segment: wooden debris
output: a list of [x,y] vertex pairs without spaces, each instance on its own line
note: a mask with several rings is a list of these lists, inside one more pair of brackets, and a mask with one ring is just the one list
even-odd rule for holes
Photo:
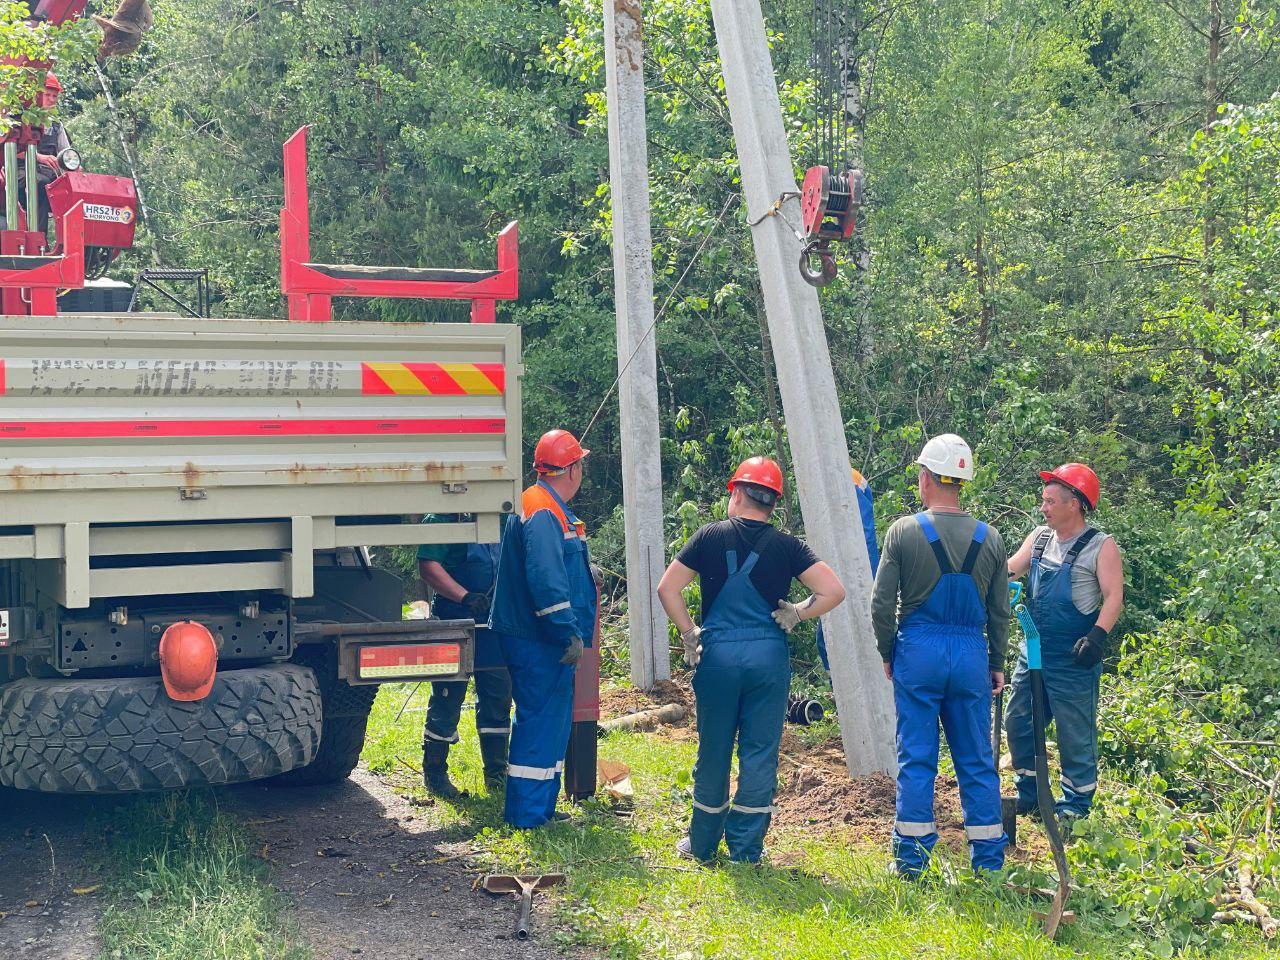
[[636,731],[650,729],[662,723],[676,723],[685,718],[686,710],[681,704],[672,703],[659,707],[645,710],[604,721],[599,724],[599,731],[606,732],[625,730],[632,730]]

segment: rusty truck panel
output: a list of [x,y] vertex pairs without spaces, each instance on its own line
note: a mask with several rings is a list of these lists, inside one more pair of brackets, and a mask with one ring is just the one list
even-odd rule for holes
[[[521,473],[519,328],[503,324],[302,323],[119,315],[40,318],[0,317],[0,529],[0,558],[61,561],[43,575],[60,603],[82,608],[94,597],[186,590],[273,589],[298,597],[311,593],[311,551],[346,546],[496,539],[501,516],[516,501]],[[206,553],[219,550],[278,550],[278,557],[240,564],[175,563],[168,580],[157,567],[96,569],[95,555]],[[404,522],[407,515],[427,512],[470,514],[466,523],[423,526]]]

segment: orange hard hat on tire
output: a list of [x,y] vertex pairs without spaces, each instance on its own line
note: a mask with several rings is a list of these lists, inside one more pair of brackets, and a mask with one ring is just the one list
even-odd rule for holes
[[742,461],[726,485],[731,492],[739,483],[746,484],[772,492],[774,498],[767,501],[770,506],[783,493],[783,479],[782,472],[778,464],[770,458],[759,456]]
[[1041,471],[1039,475],[1045,483],[1058,483],[1067,487],[1082,498],[1090,510],[1096,509],[1100,496],[1100,482],[1095,472],[1085,464],[1077,463],[1066,463],[1051,471]]
[[543,434],[536,445],[533,460],[534,470],[540,474],[556,474],[589,455],[590,451],[582,448],[576,437],[567,430],[554,429]]
[[215,679],[218,653],[216,642],[208,629],[202,624],[190,621],[181,621],[172,624],[165,630],[160,640],[158,653],[161,667],[161,676],[168,696],[175,701],[194,701],[202,699],[210,693]]

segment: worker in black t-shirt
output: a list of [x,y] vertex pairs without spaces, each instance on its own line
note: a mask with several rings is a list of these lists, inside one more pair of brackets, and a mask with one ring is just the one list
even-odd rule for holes
[[[687,662],[694,668],[693,685],[696,698],[699,745],[694,774],[693,811],[689,834],[677,844],[679,853],[709,862],[716,854],[723,835],[733,861],[759,862],[773,807],[779,748],[790,683],[790,663],[786,636],[800,620],[817,618],[844,600],[844,588],[835,573],[800,540],[776,530],[768,521],[783,488],[781,469],[769,458],[754,457],[741,463],[730,481],[729,519],[701,527],[670,564],[658,587],[659,600],[681,633]],[[702,627],[695,626],[681,593],[697,576],[701,582]],[[732,805],[729,798],[730,770],[735,739],[738,743],[739,779]],[[787,601],[793,579],[798,578],[813,594],[797,605]]]

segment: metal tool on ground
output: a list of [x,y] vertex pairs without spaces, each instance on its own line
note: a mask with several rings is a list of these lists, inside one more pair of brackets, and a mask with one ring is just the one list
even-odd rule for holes
[[506,875],[492,874],[484,876],[479,885],[487,892],[497,894],[509,893],[520,900],[520,910],[515,932],[516,939],[523,941],[529,939],[530,933],[529,928],[533,893],[565,882],[566,876],[562,873],[551,873],[539,875]]
[[1047,723],[1047,696],[1043,680],[1040,633],[1025,604],[1019,601],[1022,595],[1022,584],[1012,584],[1014,610],[1026,640],[1026,656],[1032,690],[1037,802],[1046,835],[1049,841],[1058,874],[1056,891],[1048,911],[1043,916],[1046,935],[1052,939],[1063,921],[1065,908],[1070,892],[1070,878],[1062,833],[1056,815],[1049,777],[1047,749],[1045,730]]
[[[1004,698],[1003,688],[994,698],[993,710],[992,753],[997,776],[999,778],[1002,745]],[[1010,847],[1017,847],[1017,835],[1016,798],[1001,794],[1001,819]]]

